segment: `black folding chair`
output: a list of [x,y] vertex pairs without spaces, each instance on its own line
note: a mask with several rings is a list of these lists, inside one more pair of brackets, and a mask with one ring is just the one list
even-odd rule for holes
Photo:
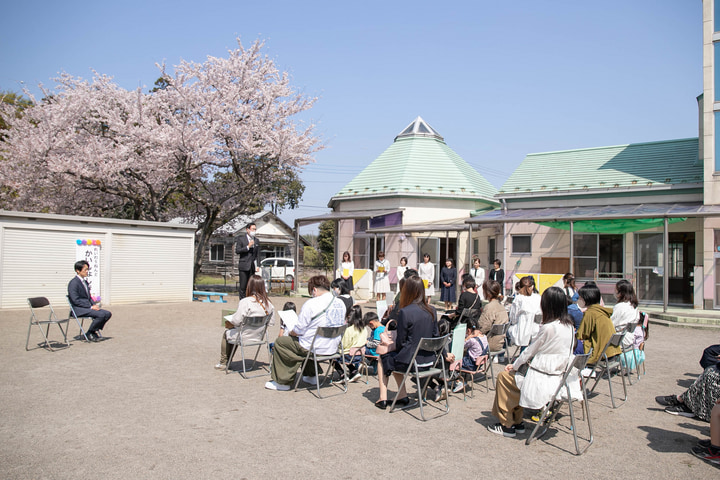
[[[69,318],[59,319],[55,313],[52,306],[46,297],[34,297],[27,299],[31,310],[28,332],[26,342],[26,351],[28,351],[30,333],[33,325],[37,326],[41,333],[44,339],[44,345],[52,351],[54,351],[48,337],[51,325],[57,325],[63,335],[66,346],[70,346],[67,337],[69,322]],[[38,315],[43,315],[39,313],[36,316],[36,310],[45,309],[47,306],[48,316],[47,320],[41,320]],[[67,325],[63,331],[62,324]],[[45,325],[45,330],[42,329]]]

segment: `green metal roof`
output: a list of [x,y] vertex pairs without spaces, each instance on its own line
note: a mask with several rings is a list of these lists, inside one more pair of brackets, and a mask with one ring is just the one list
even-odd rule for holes
[[498,196],[550,194],[593,190],[607,192],[637,190],[651,190],[657,186],[685,185],[689,188],[702,188],[703,176],[703,165],[698,160],[698,138],[683,139],[553,152],[529,154],[500,189]]
[[402,195],[484,200],[494,206],[498,202],[493,198],[497,191],[484,177],[467,163],[445,143],[443,138],[418,116],[413,122],[400,133],[386,150],[335,195],[330,201],[330,205],[340,200],[362,197],[381,197]]

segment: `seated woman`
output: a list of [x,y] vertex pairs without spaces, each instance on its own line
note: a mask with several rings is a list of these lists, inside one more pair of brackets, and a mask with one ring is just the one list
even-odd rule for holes
[[474,279],[470,275],[466,275],[462,283],[463,291],[459,297],[456,310],[449,310],[441,318],[448,322],[449,331],[452,331],[456,326],[465,309],[477,310],[476,314],[470,317],[463,317],[463,323],[469,323],[470,320],[478,320],[482,307],[482,302],[480,296],[476,291],[476,287]]
[[[593,283],[587,283],[578,290],[578,305],[581,309],[586,308],[579,328],[577,331],[577,338],[583,341],[584,353],[589,353],[592,348],[592,353],[588,360],[588,365],[593,365],[597,363],[607,343],[615,332],[615,328],[610,318],[612,310],[600,305],[601,293],[598,287]],[[608,358],[615,356],[621,353],[621,347],[609,347],[606,353]]]
[[660,396],[655,398],[656,402],[666,407],[665,412],[675,415],[690,417],[695,417],[706,422],[710,421],[712,408],[720,398],[720,370],[716,364],[708,367],[685,392],[680,395],[676,395]]
[[270,315],[274,314],[274,307],[267,296],[263,279],[258,275],[253,275],[249,278],[246,290],[246,297],[240,300],[237,311],[233,315],[230,321],[226,321],[226,329],[223,333],[221,344],[221,353],[219,363],[215,365],[215,369],[221,370],[225,370],[228,361],[228,357],[232,350],[234,344],[239,341],[240,330],[246,317],[256,317]]
[[[543,318],[539,333],[529,346],[519,356],[514,363],[510,364],[497,376],[496,392],[492,412],[501,422],[487,427],[490,432],[508,437],[512,437],[525,431],[525,426],[522,421],[524,408],[539,409],[551,400],[570,361],[574,346],[573,323],[567,312],[567,303],[565,294],[559,287],[549,287],[541,296],[541,305]],[[525,377],[516,373],[520,367],[529,362],[530,366]],[[579,382],[573,389],[574,393],[580,392]]]
[[540,305],[540,296],[537,292],[533,276],[526,276],[520,279],[519,291],[512,302],[508,316],[511,326],[508,331],[508,333],[514,344],[521,347],[521,352],[528,346],[531,340],[538,332],[538,324],[535,323],[535,317],[541,314]]
[[508,314],[506,310],[500,302],[501,292],[501,285],[497,281],[491,280],[486,280],[482,286],[485,297],[489,302],[482,311],[479,321],[479,327],[482,333],[488,336],[489,350],[495,352],[503,349],[504,335],[489,335],[493,325],[500,324],[504,324],[508,322]]
[[[407,370],[421,338],[428,338],[437,337],[439,333],[435,309],[426,302],[424,285],[422,279],[418,276],[411,276],[405,280],[401,291],[400,306],[397,322],[396,350],[381,356],[381,363],[382,371],[378,370],[380,394],[380,400],[374,405],[381,409],[386,409],[389,404],[387,397],[387,389],[389,378],[392,374],[399,386],[404,378],[402,372]],[[432,366],[437,358],[433,353],[418,352],[416,359],[418,366]],[[396,405],[401,408],[409,407],[409,400],[403,383],[398,391]]]
[[335,295],[341,300],[342,300],[346,307],[346,316],[350,316],[351,308],[354,304],[354,300],[350,294],[347,287],[347,283],[341,278],[335,278],[331,283],[331,287]]
[[[615,295],[617,302],[613,309],[611,320],[615,328],[615,332],[621,332],[627,329],[628,324],[637,325],[639,318],[638,301],[631,283],[624,279],[617,282],[615,286]],[[633,345],[634,335],[632,330],[625,335],[623,342],[623,346],[628,347]]]

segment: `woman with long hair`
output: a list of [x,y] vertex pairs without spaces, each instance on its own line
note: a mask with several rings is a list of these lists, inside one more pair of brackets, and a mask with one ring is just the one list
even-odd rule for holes
[[[378,370],[380,397],[375,406],[384,410],[389,404],[387,397],[387,388],[390,375],[394,377],[398,385],[400,385],[421,338],[430,338],[439,336],[438,326],[435,309],[426,302],[424,285],[422,280],[419,276],[413,275],[405,280],[401,293],[399,310],[397,323],[396,350],[381,356],[382,371]],[[418,352],[416,359],[417,363],[420,367],[433,365],[436,359],[434,354]],[[409,407],[409,400],[403,384],[397,394],[396,405],[401,408]]]
[[[615,296],[617,303],[614,307],[611,319],[617,333],[626,329],[628,324],[637,325],[639,318],[638,301],[633,288],[632,283],[627,280],[623,279],[616,283],[615,288]],[[623,346],[628,347],[632,345],[634,341],[634,334],[632,330],[623,337]]]
[[423,263],[419,264],[417,271],[419,276],[425,284],[424,291],[427,303],[431,301],[431,297],[435,294],[434,280],[435,276],[435,266],[430,260],[430,255],[426,252],[423,256]]
[[[508,365],[497,377],[496,390],[492,413],[501,422],[487,427],[490,432],[508,437],[512,437],[525,431],[525,426],[522,422],[524,408],[539,409],[551,400],[571,359],[574,346],[574,331],[573,322],[567,312],[567,302],[565,293],[559,287],[551,287],[544,291],[541,298],[542,322],[538,335],[513,363]],[[515,373],[526,363],[530,364],[525,376]],[[580,392],[579,382],[571,388],[574,395]]]
[[353,281],[354,263],[348,250],[343,253],[341,265],[339,273],[339,277],[345,282],[348,293],[352,292],[354,288]]
[[226,329],[222,336],[220,362],[214,367],[219,370],[225,370],[228,361],[228,357],[235,343],[239,341],[240,330],[246,317],[258,317],[274,314],[274,307],[270,301],[265,290],[265,285],[261,276],[257,275],[252,275],[248,281],[246,289],[246,296],[240,300],[237,311],[233,315],[230,321],[226,321]]

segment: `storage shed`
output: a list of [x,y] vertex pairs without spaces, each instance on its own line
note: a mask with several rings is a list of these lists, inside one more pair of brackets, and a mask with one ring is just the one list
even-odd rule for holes
[[192,301],[193,283],[193,255],[196,226],[156,222],[5,211],[0,210],[0,308],[21,308],[27,306],[27,297],[47,296],[53,304],[66,305],[67,284],[75,274],[73,269],[79,246],[84,242],[94,244],[99,251],[97,264],[102,304],[115,304]]

